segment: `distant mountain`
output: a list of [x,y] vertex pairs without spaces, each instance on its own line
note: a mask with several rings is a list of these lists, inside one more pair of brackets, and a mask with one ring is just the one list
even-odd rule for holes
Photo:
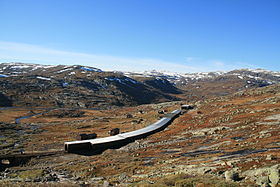
[[[164,79],[151,79],[147,82],[143,81],[141,82],[118,73],[110,72],[105,72],[99,69],[91,67],[78,65],[70,66],[60,65],[54,66],[34,64],[14,63],[2,63],[0,66],[0,101],[3,106],[35,106],[76,107],[91,108],[100,107],[107,108],[113,106],[127,106],[150,103],[178,100],[175,96],[168,93],[179,93],[178,89]],[[168,92],[164,92],[164,88],[168,88]]]
[[164,71],[160,71],[152,70],[153,71],[135,72],[121,72],[125,75],[131,77],[150,77],[163,78],[173,83],[178,84],[183,83],[180,81],[184,80],[184,83],[188,82],[192,80],[199,80],[208,78],[212,78],[223,74],[226,72],[220,72],[198,73],[177,73]]
[[214,72],[185,73],[176,73],[155,71],[135,72],[121,72],[126,76],[136,79],[141,78],[139,77],[166,79],[167,80],[179,89],[183,91],[184,95],[182,98],[188,101],[198,100],[211,97],[228,95],[244,89],[254,88],[266,86],[280,83],[280,72],[264,70],[262,69],[242,69],[226,72],[220,72],[222,71]]
[[265,84],[272,84],[279,83],[280,81],[280,72],[264,70],[262,69],[242,69],[238,70],[235,70],[227,72],[220,71],[214,72],[210,72],[188,73],[176,73],[163,71],[159,71],[153,70],[154,71],[134,72],[121,72],[125,75],[129,77],[149,77],[160,78],[165,79],[177,85],[177,86],[181,86],[200,81],[213,80],[222,77],[234,77],[242,80],[251,81],[247,83],[250,84],[255,82],[259,83],[262,82]]
[[48,65],[17,63],[2,63],[0,66],[0,106],[45,106],[96,108],[107,108],[113,106],[129,106],[178,100],[193,101],[212,97],[228,95],[242,90],[247,89],[267,86],[272,84],[276,84],[280,82],[280,72],[271,71],[259,69],[254,70],[248,69],[244,69],[225,72],[191,73],[175,73],[154,71],[136,72],[105,72],[100,69],[86,66],[76,65],[70,66],[62,65],[52,66]]

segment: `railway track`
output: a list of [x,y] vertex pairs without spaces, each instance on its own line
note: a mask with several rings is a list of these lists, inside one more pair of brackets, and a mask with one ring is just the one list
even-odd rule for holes
[[108,137],[94,139],[86,140],[74,141],[66,142],[64,143],[64,147],[66,152],[78,152],[82,150],[100,150],[109,148],[120,147],[137,139],[143,138],[149,135],[159,131],[163,129],[168,125],[176,118],[181,114],[182,110],[174,110],[174,111],[166,115],[158,121],[144,128],[129,132],[116,135]]
[[86,151],[92,151],[98,153],[103,150],[110,148],[117,148],[132,142],[137,139],[143,138],[147,136],[162,130],[172,122],[176,118],[181,114],[182,110],[174,110],[174,111],[166,115],[162,118],[156,122],[144,128],[133,131],[112,136],[108,137],[88,140],[75,141],[65,142],[64,145],[64,149],[49,151],[38,152],[22,153],[6,155],[0,155],[0,171],[1,171],[9,167],[21,165],[27,163],[31,158],[40,157],[60,155],[64,155],[64,154],[73,152],[73,153],[77,152]]

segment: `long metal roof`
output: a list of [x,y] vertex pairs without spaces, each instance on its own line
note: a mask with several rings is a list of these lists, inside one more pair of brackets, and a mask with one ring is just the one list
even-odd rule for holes
[[[156,122],[144,128],[129,132],[116,135],[108,137],[94,139],[88,140],[83,140],[66,142],[63,144],[68,145],[90,143],[93,145],[101,144],[119,141],[124,140],[127,138],[131,138],[147,134],[161,128],[162,127],[172,120],[173,117],[169,116],[171,117],[164,117]],[[177,115],[182,111],[180,110],[175,110],[171,113]]]

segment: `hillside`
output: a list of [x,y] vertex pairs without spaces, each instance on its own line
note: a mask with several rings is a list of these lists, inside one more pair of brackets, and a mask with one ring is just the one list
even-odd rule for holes
[[217,72],[183,73],[161,72],[156,71],[134,72],[123,72],[123,74],[129,77],[137,79],[142,77],[151,78],[165,79],[181,90],[184,94],[183,99],[188,101],[199,100],[213,97],[218,96],[222,96],[229,95],[238,91],[254,88],[262,87],[274,84],[280,83],[280,72],[271,71],[259,69],[242,69],[226,72]]
[[141,104],[155,103],[180,100],[191,101],[196,101],[213,97],[230,95],[238,91],[280,83],[280,73],[276,72],[258,69],[254,70],[245,69],[226,72],[192,73],[186,73],[184,74],[152,71],[148,72],[106,72],[96,68],[85,66],[75,65],[71,66],[61,65],[53,66],[47,65],[16,63],[2,63],[0,66],[0,106],[23,106],[36,107],[40,106],[49,107],[95,108],[108,108],[118,106],[135,106]]
[[[198,185],[203,186],[276,186],[279,180],[280,144],[279,124],[280,120],[280,86],[278,84],[260,88],[256,88],[238,92],[230,96],[217,97],[191,103],[195,108],[183,114],[164,130],[141,140],[137,141],[119,149],[109,150],[97,155],[82,155],[63,153],[63,142],[77,139],[78,134],[96,132],[99,137],[108,136],[107,132],[112,128],[120,128],[122,133],[141,128],[156,121],[159,117],[158,110],[166,110],[171,111],[180,107],[180,102],[175,102],[147,105],[110,110],[85,110],[83,115],[71,117],[67,115],[63,116],[55,115],[55,111],[49,114],[36,116],[23,120],[21,124],[12,123],[16,115],[26,116],[31,111],[12,108],[1,111],[0,118],[6,121],[1,123],[2,146],[1,155],[23,152],[28,153],[37,153],[45,156],[20,159],[19,165],[10,166],[8,170],[1,172],[2,184],[9,184],[13,181],[28,184],[33,181],[36,185],[43,181],[59,185],[71,184],[75,186],[87,184],[91,186],[116,185],[125,186],[129,185],[136,186],[193,186]],[[8,162],[2,159],[2,163]],[[127,114],[132,114],[129,118]]]
[[[103,71],[95,68],[75,65],[76,66],[51,66],[34,64],[12,63],[4,63],[0,65],[0,88],[1,92],[0,99],[0,106],[30,106],[34,107],[38,106],[49,107],[63,107],[96,108],[106,108],[114,106],[130,106],[142,104],[163,102],[166,101],[178,100],[175,95],[169,93],[179,93],[178,89],[172,86],[167,80],[160,79],[150,79],[147,83],[135,80],[117,73]],[[165,87],[168,87],[168,92],[165,92]],[[159,81],[162,85],[157,85]]]

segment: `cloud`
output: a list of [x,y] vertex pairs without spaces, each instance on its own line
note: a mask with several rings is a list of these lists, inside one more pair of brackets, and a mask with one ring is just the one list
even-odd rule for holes
[[202,59],[198,57],[188,56],[190,57],[185,57],[185,60],[187,63],[191,63],[196,62]]
[[199,57],[185,57],[185,62],[187,66],[195,67],[196,69],[200,69],[200,71],[208,72],[211,71],[228,71],[236,69],[240,69],[247,68],[255,69],[258,67],[255,65],[244,62],[234,61],[227,61],[216,59],[206,59]]
[[130,71],[139,71],[154,70],[185,73],[192,72],[205,72],[221,70],[222,71],[227,71],[235,69],[248,68],[256,68],[256,66],[242,62],[228,62],[217,59],[204,59],[201,57],[194,57],[192,56],[186,57],[180,62],[165,61],[160,59],[142,58],[122,57],[118,56],[104,55],[85,53],[53,49],[40,46],[21,43],[0,41],[0,62],[22,62],[29,63],[52,64],[56,65],[60,64],[69,65],[74,65],[74,64],[91,66],[105,70]]
[[61,50],[52,49],[39,46],[21,43],[9,42],[0,42],[0,62],[7,61],[14,61],[34,63],[53,64],[66,64],[70,65],[77,64],[92,66],[106,70],[138,71],[142,71],[155,69],[164,71],[165,70],[177,72],[188,72],[199,71],[194,67],[189,66],[176,62],[171,62],[158,59],[140,58],[120,57],[116,56],[104,55],[91,54],[87,53],[73,52]]
[[213,61],[213,65],[220,68],[225,66],[225,63],[221,61]]

